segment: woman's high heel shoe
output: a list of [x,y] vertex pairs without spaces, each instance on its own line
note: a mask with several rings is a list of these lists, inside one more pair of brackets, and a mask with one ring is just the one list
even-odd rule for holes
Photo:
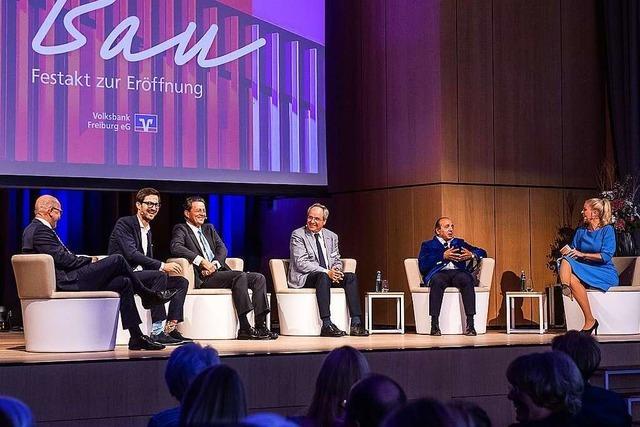
[[598,331],[599,324],[597,319],[596,318],[592,327],[588,329],[584,329],[580,331],[582,332],[589,335],[593,333],[596,335],[597,335],[597,329]]

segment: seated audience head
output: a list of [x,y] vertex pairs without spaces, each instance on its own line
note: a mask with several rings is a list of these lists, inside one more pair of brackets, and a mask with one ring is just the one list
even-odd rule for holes
[[457,413],[459,418],[463,420],[465,427],[491,427],[492,425],[491,420],[485,410],[473,402],[456,400],[449,403],[448,407],[452,410]]
[[465,425],[456,412],[434,398],[423,398],[410,403],[394,411],[386,418],[382,424],[385,427],[398,427],[413,426],[436,427],[461,427]]
[[511,386],[508,396],[515,408],[517,421],[523,422],[543,420],[553,414],[560,413],[570,415],[578,413],[581,407],[581,398],[583,391],[583,382],[580,372],[570,357],[561,352],[554,351],[542,353],[535,353],[518,357],[507,368],[506,376]]
[[48,222],[52,228],[56,228],[57,223],[60,219],[63,211],[60,203],[58,199],[50,195],[42,195],[36,199],[34,210],[35,216]]
[[369,373],[369,365],[364,355],[354,348],[349,346],[344,346],[332,350],[325,359],[318,374],[314,394],[307,416],[316,420],[319,425],[333,425],[336,419],[342,416],[344,405],[352,385]]
[[374,427],[379,426],[387,415],[397,408],[406,403],[407,400],[406,395],[398,383],[386,376],[378,374],[372,374],[354,384],[349,394],[345,410],[345,426]]
[[165,379],[169,389],[170,394],[180,401],[183,397],[192,381],[204,370],[220,363],[217,351],[209,346],[203,348],[200,344],[194,343],[188,343],[177,348],[172,352],[167,364],[165,372]]
[[216,365],[205,370],[195,378],[185,394],[182,402],[181,427],[187,427],[206,426],[239,423],[247,414],[245,390],[242,382],[236,371],[226,365]]
[[0,396],[0,426],[5,427],[31,427],[35,425],[31,411],[28,406],[21,401],[12,397]]
[[552,341],[552,349],[567,354],[574,362],[580,371],[584,380],[587,381],[593,374],[599,366],[601,361],[601,354],[599,346],[597,342],[592,335],[583,333],[572,329],[563,335],[556,336]]

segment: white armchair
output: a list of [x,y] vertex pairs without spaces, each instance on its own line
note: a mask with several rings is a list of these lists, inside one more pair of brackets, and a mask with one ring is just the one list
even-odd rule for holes
[[[294,289],[288,287],[288,279],[289,259],[271,259],[269,263],[276,295],[277,301],[281,335],[306,336],[320,336],[322,322],[320,318],[315,289],[311,288]],[[341,330],[349,331],[350,319],[346,301],[346,295],[343,288],[331,288],[331,296],[330,309],[332,322]],[[342,259],[345,272],[355,272],[357,263],[355,259]]]
[[[423,279],[420,273],[417,258],[409,258],[404,260],[405,271],[412,298],[417,334],[430,334],[429,298],[430,287],[422,287]],[[486,329],[490,291],[495,265],[495,260],[491,258],[483,258],[480,265],[478,274],[479,286],[475,287],[476,297],[476,314],[474,318],[475,328],[478,334],[486,334]],[[457,288],[446,288],[444,295],[439,321],[442,334],[462,334],[466,326],[466,319],[460,293]]]

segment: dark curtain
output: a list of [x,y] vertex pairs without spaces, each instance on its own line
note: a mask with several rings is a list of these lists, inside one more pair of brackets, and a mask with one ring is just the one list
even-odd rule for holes
[[613,141],[618,173],[621,178],[629,174],[637,176],[640,171],[640,2],[636,0],[602,0],[606,48],[607,72],[607,80]]

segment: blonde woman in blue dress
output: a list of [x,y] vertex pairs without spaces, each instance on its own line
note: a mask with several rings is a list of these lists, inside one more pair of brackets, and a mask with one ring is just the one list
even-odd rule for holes
[[619,283],[618,275],[612,260],[616,248],[615,231],[611,224],[612,220],[611,206],[608,199],[593,198],[585,201],[582,211],[584,226],[577,229],[569,249],[563,248],[563,256],[560,261],[560,279],[564,289],[569,289],[584,314],[585,321],[582,331],[586,333],[597,333],[598,321],[593,316],[587,295],[586,289],[590,288],[605,291]]

